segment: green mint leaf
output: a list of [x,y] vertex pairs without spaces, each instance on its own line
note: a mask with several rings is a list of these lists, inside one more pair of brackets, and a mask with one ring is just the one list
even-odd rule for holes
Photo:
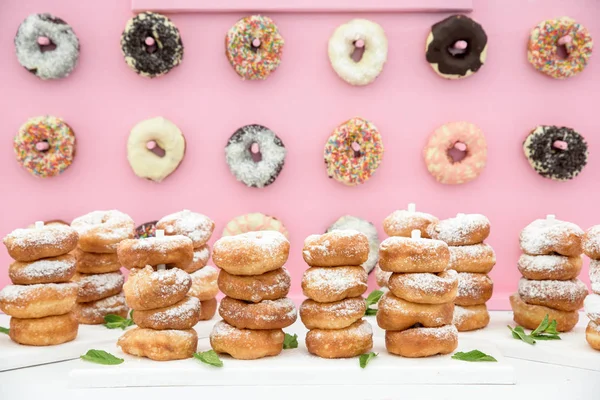
[[366,312],[365,313],[366,316],[375,316],[377,313],[377,309],[367,308]]
[[538,326],[536,329],[531,332],[531,336],[534,336],[538,334],[539,333],[543,333],[549,326],[549,316],[550,315],[546,314],[543,320]]
[[193,356],[195,358],[206,364],[208,364],[216,367],[220,367],[224,366],[222,361],[214,350],[210,350],[204,352],[198,353],[194,353]]
[[9,328],[7,328],[0,326],[0,333],[3,333],[8,335],[9,333]]
[[369,294],[365,301],[366,301],[367,307],[377,303],[384,293],[383,291],[379,290],[375,290]]
[[472,362],[498,362],[495,358],[482,352],[478,350],[474,350],[467,352],[457,352],[450,358],[458,360]]
[[287,333],[285,333],[284,341],[283,345],[283,349],[294,349],[298,347],[298,336],[297,334],[291,335]]
[[523,328],[519,326],[513,328],[509,325],[507,325],[507,326],[512,333],[513,338],[524,341],[525,342],[531,345],[535,344],[535,340],[530,336],[525,333]]
[[557,322],[556,320],[552,320],[552,321],[548,327],[544,332],[544,333],[554,335],[558,335],[559,333],[556,328],[557,326]]
[[132,308],[130,312],[129,318],[133,320],[134,311]]
[[560,336],[552,334],[553,335],[544,334],[540,334],[542,335],[531,336],[537,340],[561,340]]
[[80,358],[84,360],[99,364],[108,365],[117,365],[123,363],[124,359],[119,358],[105,351],[92,349],[88,351],[85,355],[81,355]]
[[378,353],[372,352],[368,353],[366,353],[359,356],[359,363],[360,367],[364,369],[372,359],[378,356]]
[[115,314],[109,314],[104,317],[105,322],[104,326],[109,329],[115,329],[120,328],[124,330],[128,327],[134,325],[133,319],[127,319]]

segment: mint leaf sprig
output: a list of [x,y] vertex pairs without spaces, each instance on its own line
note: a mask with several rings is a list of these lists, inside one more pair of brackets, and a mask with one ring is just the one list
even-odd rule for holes
[[384,293],[383,291],[379,290],[373,290],[368,296],[365,300],[367,308],[365,315],[369,316],[376,315],[377,311],[377,309],[371,308],[370,307],[378,302]]
[[285,333],[284,341],[283,345],[283,349],[294,349],[298,347],[298,336],[297,334],[291,335],[287,333]]
[[509,324],[508,327],[512,334],[513,338],[524,341],[526,343],[533,345],[536,343],[536,340],[561,340],[559,333],[556,328],[557,324],[556,320],[549,321],[549,316],[547,313],[542,322],[529,335],[525,333],[523,327],[519,326],[512,328]]
[[457,352],[450,357],[453,359],[470,362],[498,362],[495,358],[489,355],[478,350],[474,350],[467,352]]
[[372,359],[378,356],[378,353],[372,352],[368,353],[366,353],[359,356],[359,363],[360,367],[364,369],[369,363]]
[[214,350],[210,350],[203,352],[199,353],[195,353],[194,352],[193,357],[206,364],[211,365],[217,367],[223,367],[223,364],[224,365],[222,361]]
[[120,328],[124,330],[128,327],[134,325],[133,319],[121,317],[121,316],[113,314],[109,314],[104,317],[105,324],[103,324],[106,328],[111,329],[115,329]]
[[10,330],[9,329],[9,328],[4,327],[0,326],[0,333],[3,333],[8,335]]
[[90,349],[85,355],[81,355],[80,358],[83,360],[99,364],[106,365],[117,365],[123,363],[124,359],[116,357],[106,351],[100,350]]

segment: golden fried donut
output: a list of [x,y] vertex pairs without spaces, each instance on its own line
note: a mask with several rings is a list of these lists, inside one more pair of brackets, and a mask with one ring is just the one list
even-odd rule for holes
[[584,235],[582,245],[583,251],[589,258],[594,259],[600,259],[600,225],[597,225],[590,228]]
[[210,335],[210,340],[211,346],[215,352],[228,354],[237,359],[248,360],[252,360],[270,356],[275,356],[281,353],[285,335],[281,329],[265,330],[238,329],[228,324],[224,321],[220,321],[215,324]]
[[15,230],[7,235],[3,240],[9,255],[17,261],[26,262],[34,261],[40,259],[60,256],[68,253],[77,246],[78,236],[76,231],[66,225],[54,224],[50,225],[46,225],[40,228],[22,229]]
[[197,345],[198,339],[196,331],[192,329],[184,330],[160,330],[146,329],[137,327],[125,332],[118,340],[117,344],[124,353],[136,356],[145,357],[157,361],[165,361],[191,358],[197,350]]
[[367,289],[367,283],[368,275],[364,268],[356,266],[328,268],[330,267],[311,267],[304,272],[301,284],[303,293],[306,297],[319,302],[332,302],[341,300],[350,297],[354,297],[361,296]]
[[524,228],[520,235],[520,246],[524,253],[532,255],[546,255],[556,253],[566,256],[579,256],[583,252],[582,247],[582,242],[584,234],[583,230],[578,226],[572,223],[558,220],[553,218],[535,220]]
[[286,296],[290,290],[291,278],[285,267],[259,275],[245,276],[233,275],[222,269],[218,277],[218,288],[226,295],[233,298],[257,303],[264,300],[275,300]]
[[215,242],[213,249],[213,261],[217,266],[231,274],[238,275],[258,275],[281,268],[288,259],[290,244],[282,233],[275,231],[255,231],[233,236],[223,237]]
[[82,303],[96,301],[120,293],[123,287],[124,281],[124,277],[120,271],[103,274],[85,274],[75,273],[72,280],[79,285],[77,302]]
[[0,310],[13,317],[20,318],[40,318],[49,316],[66,314],[72,310],[75,304],[77,297],[78,286],[74,283],[59,283],[57,284],[15,285],[6,285],[0,292]]
[[210,257],[210,248],[207,244],[195,249],[194,248],[192,261],[189,265],[182,269],[190,274],[195,272],[201,269],[206,266]]
[[175,269],[154,271],[152,267],[149,266],[140,270],[132,270],[128,279],[123,288],[128,306],[136,311],[141,310],[148,310],[170,306],[184,299],[191,287],[192,281],[189,274],[179,269]]
[[397,297],[413,303],[432,304],[440,304],[452,302],[456,299],[458,283],[456,271],[449,270],[437,274],[427,273],[411,273],[405,274],[393,273],[389,280],[388,285],[389,290]]
[[75,258],[69,254],[56,257],[43,259],[31,262],[24,262],[14,261],[9,267],[9,277],[13,283],[21,285],[51,283],[57,283],[68,282],[73,276],[75,272]]
[[377,285],[381,288],[387,287],[388,285],[389,279],[393,273],[391,272],[384,271],[380,268],[378,263],[375,269],[375,274]]
[[458,289],[456,298],[454,302],[455,304],[463,306],[469,306],[483,304],[487,302],[492,297],[493,291],[493,282],[486,274],[470,273],[458,273]]
[[421,233],[421,237],[426,238],[430,238],[427,232],[427,227],[431,224],[436,223],[440,220],[433,215],[425,213],[406,210],[397,210],[385,218],[383,222],[383,228],[386,234],[391,237],[396,236],[407,237],[411,237],[412,231],[418,229]]
[[561,332],[565,332],[573,329],[579,320],[579,313],[576,311],[563,311],[539,305],[531,305],[524,302],[517,293],[510,296],[510,301],[514,316],[512,317],[516,323],[528,329],[536,329],[548,314],[550,320],[557,320],[557,330]]
[[464,246],[449,246],[450,256],[450,260],[448,268],[456,270],[458,272],[466,272],[488,274],[496,264],[496,256],[492,247],[484,243],[479,244]]
[[77,248],[70,253],[76,258],[76,270],[81,273],[88,274],[100,274],[119,271],[121,267],[118,257],[116,253],[91,253],[85,252],[78,248]]
[[68,342],[74,340],[77,336],[79,324],[74,314],[70,312],[62,315],[56,315],[39,318],[31,318],[23,319],[14,317],[10,319],[10,326],[9,335],[12,340],[20,344],[35,346],[45,346],[56,345]]
[[459,332],[470,331],[480,329],[486,327],[489,323],[490,317],[486,304],[479,304],[481,305],[463,306],[455,305],[453,319],[453,323]]
[[173,305],[161,308],[149,310],[136,310],[133,314],[133,320],[138,327],[143,328],[147,328],[157,330],[165,330],[174,329],[181,330],[192,329],[198,323],[201,312],[201,303],[196,297],[186,296],[183,300]]
[[447,325],[435,328],[417,327],[401,331],[386,331],[385,336],[385,344],[388,352],[405,357],[412,358],[428,357],[438,354],[448,354],[453,352],[458,346],[458,333],[456,328],[452,325]]
[[380,246],[380,254],[379,265],[383,271],[403,273],[437,273],[445,271],[448,267],[450,256],[448,245],[442,241],[438,240],[416,238],[416,239],[401,237],[390,237],[382,242]]
[[212,319],[216,313],[218,303],[217,302],[216,298],[215,298],[204,301],[201,301],[201,312],[199,320],[202,321],[206,321]]
[[522,254],[518,261],[518,268],[524,278],[535,280],[570,280],[578,277],[583,264],[581,256],[576,256],[570,257],[558,255],[540,255],[534,256],[526,254]]
[[588,293],[586,285],[580,280],[576,279],[564,281],[550,280],[540,281],[521,278],[519,282],[518,292],[522,300],[526,303],[532,305],[539,305],[563,311],[575,311],[582,308],[584,300]]
[[322,303],[309,299],[305,300],[301,305],[299,310],[300,318],[307,329],[341,329],[349,326],[362,318],[365,314],[367,307],[364,298],[359,296],[345,299],[339,301],[328,303]]
[[100,300],[84,303],[77,303],[73,311],[79,323],[90,325],[102,324],[105,322],[104,317],[109,314],[118,315],[124,318],[128,317],[129,309],[126,304],[124,294],[121,292],[117,294]]
[[364,319],[355,322],[351,325],[345,328],[332,330],[328,329],[313,329],[308,332],[305,339],[307,348],[310,353],[323,358],[348,358],[358,356],[369,351],[373,346],[373,334],[371,325]]
[[153,267],[164,263],[167,267],[173,267],[185,270],[193,260],[193,253],[192,240],[184,236],[179,235],[177,236],[152,237],[141,239],[128,239],[123,241],[119,244],[117,252],[120,264],[128,269],[137,268],[143,268],[149,265]]
[[428,233],[431,238],[441,240],[445,242],[450,246],[460,246],[473,245],[481,243],[489,236],[490,230],[490,222],[484,215],[478,214],[457,214],[457,217],[442,220],[437,223],[431,224],[428,228]]
[[302,254],[305,261],[309,266],[317,267],[346,266],[359,266],[367,261],[369,253],[369,242],[367,236],[360,232],[353,230],[337,230],[321,235],[310,235],[305,240]]
[[98,253],[115,253],[120,242],[126,239],[131,239],[135,237],[135,226],[134,221],[127,215],[115,209],[110,211],[95,211],[79,217],[72,221],[71,227],[76,230],[79,235],[79,240],[78,247],[85,252]]
[[210,238],[213,232],[215,224],[210,218],[202,214],[189,211],[188,209],[168,215],[160,219],[156,224],[156,229],[164,230],[165,235],[171,236],[174,235],[181,235],[186,236],[192,240],[194,249],[200,248],[205,245]]
[[211,266],[206,266],[190,275],[192,281],[192,285],[188,295],[195,297],[202,301],[209,300],[215,298],[219,291],[219,288],[217,284],[217,280],[220,272],[215,268]]
[[600,327],[596,322],[590,321],[586,329],[586,340],[591,347],[596,350],[600,350]]
[[297,313],[294,303],[288,298],[283,298],[276,300],[265,300],[258,303],[251,303],[231,298],[226,296],[221,301],[219,308],[219,314],[225,322],[239,329],[281,329],[291,325],[297,320]]
[[438,327],[452,323],[454,303],[436,304],[424,304],[412,303],[399,298],[388,292],[383,295],[378,304],[377,321],[379,326],[385,330],[404,330],[416,324],[420,324],[425,327]]

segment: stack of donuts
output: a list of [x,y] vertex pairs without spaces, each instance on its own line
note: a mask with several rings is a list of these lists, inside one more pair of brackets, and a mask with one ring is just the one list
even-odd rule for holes
[[72,253],[76,260],[76,272],[73,279],[79,286],[75,312],[80,324],[103,324],[105,315],[112,314],[127,317],[128,310],[122,290],[124,282],[124,277],[120,271],[121,265],[117,256],[117,247],[122,240],[134,238],[135,228],[134,222],[128,215],[116,210],[108,211],[95,211],[72,220],[71,227],[79,234],[79,242],[77,247]]
[[[194,242],[190,237],[205,236],[204,225],[196,225],[192,228],[185,222],[178,220],[167,237],[162,229],[156,229],[156,236],[142,239],[128,239],[120,242],[117,253],[120,263],[125,267],[131,270],[129,278],[123,287],[127,305],[134,310],[133,319],[137,327],[127,331],[116,343],[125,353],[161,361],[191,358],[196,351],[198,339],[196,331],[192,328],[199,322],[202,313],[200,300],[187,294],[192,286],[192,278],[187,271],[194,259]],[[186,224],[185,230],[181,224]]]
[[389,291],[382,296],[378,304],[377,321],[379,326],[386,331],[385,342],[388,352],[405,357],[417,358],[450,353],[455,350],[458,344],[458,333],[456,327],[452,324],[455,298],[457,293],[457,275],[455,271],[448,270],[450,254],[447,244],[440,240],[421,238],[421,230],[414,229],[410,238],[402,237],[390,237],[380,244],[380,266],[383,271],[392,272],[388,285]]
[[210,248],[207,243],[213,233],[215,224],[210,218],[202,214],[189,211],[184,209],[183,211],[171,214],[164,217],[159,220],[156,225],[156,229],[163,230],[165,235],[181,235],[186,236],[192,240],[193,250],[193,255],[192,262],[188,265],[182,268],[185,272],[189,273],[192,280],[192,285],[188,295],[198,298],[201,304],[201,312],[200,321],[209,320],[215,315],[217,306],[216,296],[219,291],[217,283],[218,271],[217,269],[207,264],[210,258]]
[[428,227],[429,237],[443,241],[449,246],[450,256],[449,268],[458,272],[458,292],[455,300],[454,317],[453,323],[459,331],[469,331],[484,328],[489,324],[490,317],[485,303],[493,296],[493,282],[487,274],[491,271],[497,261],[493,248],[484,242],[490,234],[490,221],[482,214],[457,214],[456,218],[451,218],[434,223]]
[[366,234],[353,230],[335,230],[322,235],[311,235],[304,240],[303,257],[310,268],[305,271],[302,281],[303,294],[308,297],[300,306],[300,318],[309,331],[306,336],[306,345],[309,352],[323,358],[343,358],[354,357],[369,351],[373,347],[372,326],[363,317],[366,311],[366,304],[361,295],[367,290],[367,272],[361,265],[367,261],[369,253],[369,242]]
[[589,274],[592,292],[588,295],[584,301],[584,309],[587,315],[590,320],[586,329],[586,340],[593,349],[600,350],[600,225],[596,225],[591,228],[585,233],[583,241],[583,251],[591,260],[589,267]]
[[545,219],[535,220],[523,229],[520,235],[520,246],[523,253],[518,262],[519,270],[523,276],[519,281],[518,292],[510,297],[515,322],[529,329],[535,329],[544,319],[547,314],[549,319],[557,321],[557,330],[562,332],[569,331],[575,326],[579,318],[578,310],[582,307],[587,291],[585,284],[577,278],[581,270],[582,264],[582,242],[584,233],[580,227],[572,223],[558,220],[551,214]]
[[219,309],[219,313],[223,320],[215,325],[210,336],[210,343],[215,352],[230,354],[233,358],[249,360],[278,355],[282,350],[285,335],[282,329],[291,325],[298,319],[294,303],[287,297],[290,287],[290,276],[284,267],[289,255],[290,243],[282,233],[274,231],[259,231],[220,238],[214,245],[213,261],[221,269],[218,279],[219,288],[227,296],[222,299]]
[[15,261],[9,266],[9,276],[13,284],[5,287],[0,293],[0,310],[11,316],[9,335],[12,340],[20,344],[38,346],[58,345],[75,339],[78,331],[78,322],[73,310],[77,297],[77,285],[70,282],[75,270],[75,258],[68,253],[77,246],[78,234],[66,224],[45,224],[39,221],[34,228],[18,229],[5,236],[4,242],[9,254]]

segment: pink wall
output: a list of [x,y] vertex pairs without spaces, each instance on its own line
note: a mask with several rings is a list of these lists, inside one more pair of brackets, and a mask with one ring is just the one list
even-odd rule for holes
[[[300,254],[304,236],[322,231],[341,214],[354,214],[373,221],[379,227],[387,214],[413,200],[422,209],[444,218],[463,211],[487,214],[493,225],[489,242],[498,253],[498,264],[491,275],[496,283],[494,307],[506,307],[506,296],[517,287],[518,231],[532,220],[549,212],[586,228],[600,221],[597,211],[597,177],[600,165],[597,106],[600,102],[600,61],[595,58],[580,76],[561,83],[537,73],[526,61],[526,45],[529,29],[543,19],[568,15],[584,23],[595,37],[600,39],[600,3],[595,0],[475,0],[473,17],[483,25],[489,36],[488,62],[477,75],[463,81],[453,82],[438,78],[424,60],[424,44],[430,25],[446,15],[432,14],[408,15],[360,15],[378,22],[386,29],[390,45],[388,62],[376,83],[362,88],[351,87],[334,75],[327,56],[327,41],[335,27],[354,16],[339,14],[273,14],[287,43],[281,68],[265,82],[242,82],[224,57],[223,38],[228,28],[241,16],[233,14],[174,14],[186,47],[183,64],[165,77],[151,81],[138,76],[128,69],[120,53],[119,39],[126,20],[132,16],[127,0],[82,1],[78,0],[2,0],[0,4],[0,66],[4,80],[0,90],[1,128],[0,164],[1,178],[0,236],[39,219],[72,218],[92,210],[118,208],[142,223],[183,208],[201,211],[216,220],[218,233],[231,217],[256,210],[282,218],[291,232],[292,252],[288,266],[293,276],[295,293],[299,293],[300,279],[305,266]],[[33,12],[53,12],[72,24],[83,46],[79,64],[72,76],[62,81],[42,82],[19,66],[14,54],[13,38],[21,19]],[[479,125],[487,135],[489,150],[488,166],[480,178],[464,186],[441,186],[428,174],[420,154],[430,132],[447,121],[464,119]],[[321,154],[327,136],[340,123],[358,114],[372,120],[381,130],[386,150],[382,165],[373,178],[363,186],[349,188],[327,178]],[[60,177],[44,180],[33,178],[15,162],[11,140],[21,124],[31,116],[50,114],[62,117],[75,129],[78,141],[77,158],[73,166]],[[234,180],[225,163],[223,148],[229,136],[240,126],[251,123],[265,124],[277,132],[289,150],[286,165],[275,184],[262,190],[248,188]],[[177,123],[187,137],[187,154],[179,170],[160,185],[142,180],[132,174],[126,158],[126,143],[129,129],[141,120],[159,114]],[[588,140],[592,157],[581,176],[568,183],[557,183],[541,178],[531,170],[520,149],[524,137],[536,124],[561,124],[578,129]],[[0,250],[0,287],[7,283],[6,271],[10,257]]]

